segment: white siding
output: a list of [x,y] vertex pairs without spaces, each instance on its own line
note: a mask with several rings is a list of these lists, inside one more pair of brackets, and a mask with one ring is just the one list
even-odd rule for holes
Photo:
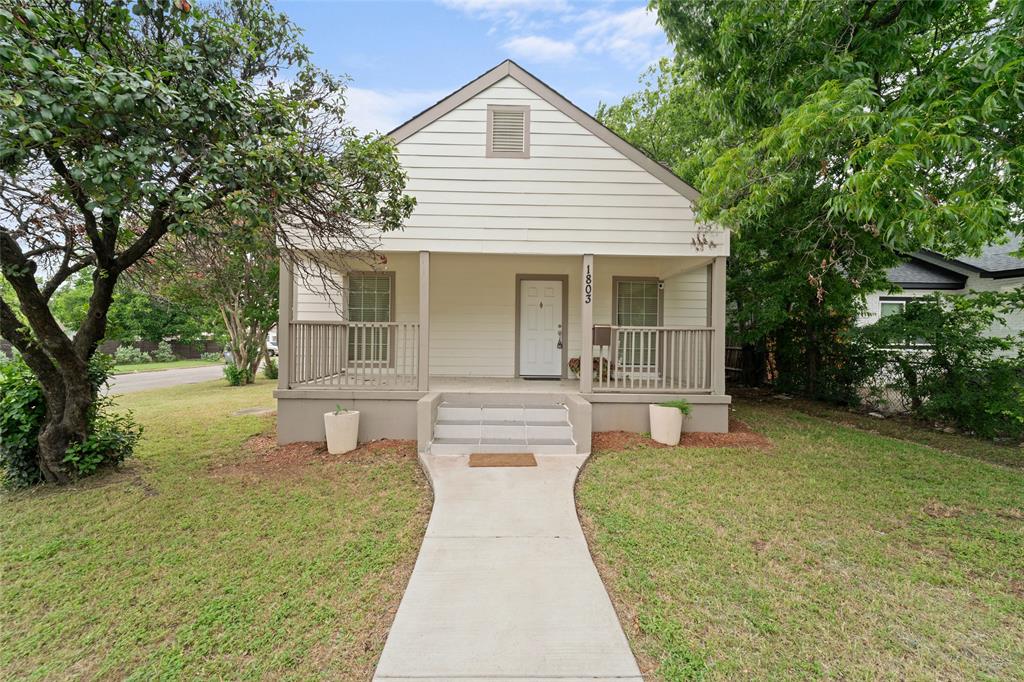
[[[858,324],[863,325],[871,324],[879,319],[881,299],[888,296],[909,297],[918,297],[934,293],[955,294],[962,294],[966,291],[1009,291],[1019,289],[1024,285],[1024,277],[1001,279],[983,278],[976,275],[969,275],[965,284],[965,290],[944,290],[940,291],[932,290],[904,290],[894,294],[876,292],[866,295],[866,312],[858,319]],[[1024,311],[1019,311],[1007,317],[1005,325],[994,325],[989,331],[990,336],[1007,337],[1024,332]]]
[[[638,255],[724,255],[728,253],[728,232],[714,232],[711,237],[718,246],[699,251],[691,243],[697,229],[690,201],[511,77],[507,77],[402,141],[398,146],[399,158],[408,174],[407,192],[417,198],[418,206],[403,231],[384,235],[382,245],[385,250],[475,253]],[[488,104],[528,105],[531,109],[530,158],[486,158],[486,113]]]

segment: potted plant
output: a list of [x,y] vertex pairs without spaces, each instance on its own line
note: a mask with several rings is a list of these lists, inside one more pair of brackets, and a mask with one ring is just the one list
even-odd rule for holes
[[324,413],[324,420],[328,453],[333,454],[343,454],[355,449],[357,444],[359,421],[359,412],[354,410],[347,410],[338,404],[333,412]]
[[649,405],[651,438],[660,443],[668,445],[677,445],[680,440],[682,430],[683,416],[690,414],[690,404],[685,400],[680,399]]

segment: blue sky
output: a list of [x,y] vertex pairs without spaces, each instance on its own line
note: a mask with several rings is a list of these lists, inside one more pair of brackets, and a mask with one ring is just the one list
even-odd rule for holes
[[305,30],[305,41],[313,50],[316,64],[333,72],[350,76],[349,119],[364,132],[377,129],[385,132],[505,59],[510,57],[591,114],[600,101],[615,102],[637,88],[637,80],[647,67],[671,51],[643,0],[277,0],[275,4]]

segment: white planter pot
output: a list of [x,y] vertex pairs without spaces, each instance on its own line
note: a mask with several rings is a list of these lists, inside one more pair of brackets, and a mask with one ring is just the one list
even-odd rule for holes
[[355,449],[358,441],[359,411],[347,411],[339,413],[329,412],[324,414],[324,420],[328,453],[333,454],[343,454]]
[[668,407],[652,404],[648,407],[650,411],[650,430],[652,439],[660,443],[668,445],[678,445],[681,436],[683,419],[683,414],[677,407]]

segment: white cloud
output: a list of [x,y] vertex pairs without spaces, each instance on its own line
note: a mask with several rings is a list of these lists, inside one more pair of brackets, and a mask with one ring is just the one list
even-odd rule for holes
[[584,22],[576,35],[584,50],[591,53],[606,53],[624,62],[634,64],[649,63],[669,53],[663,30],[657,25],[655,15],[642,6],[619,13],[610,13],[598,11],[588,12],[581,16]]
[[567,0],[438,0],[440,4],[451,9],[458,10],[475,17],[492,21],[516,29],[527,27],[534,28],[544,25],[535,17],[567,12],[571,8]]
[[353,125],[363,134],[375,131],[388,132],[421,111],[432,105],[447,95],[448,91],[380,91],[349,86],[346,90],[346,120]]
[[543,36],[531,35],[513,38],[503,43],[503,47],[510,52],[513,56],[534,61],[564,61],[572,58],[576,52],[576,45],[570,41],[560,41]]

